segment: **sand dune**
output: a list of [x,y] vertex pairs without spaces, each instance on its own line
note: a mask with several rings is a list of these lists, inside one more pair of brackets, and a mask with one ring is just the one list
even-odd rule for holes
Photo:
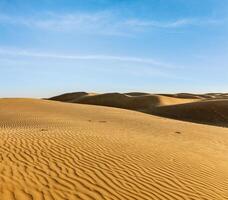
[[183,93],[180,93],[176,94],[163,94],[161,95],[168,96],[178,98],[183,98],[188,99],[186,98],[195,99],[225,99],[223,98],[227,99],[228,98],[228,94],[226,93],[215,93],[199,94]]
[[165,106],[159,107],[152,110],[151,113],[157,115],[171,118],[176,119],[200,123],[214,125],[227,127],[228,125],[228,100],[209,100],[205,101],[202,101],[184,104]]
[[64,103],[44,100],[22,99],[0,99],[0,106],[0,189],[0,200],[47,200],[94,199],[101,200],[121,199],[173,200],[223,200],[228,199],[228,129],[204,125],[200,125],[157,117],[134,111],[97,106]]
[[88,93],[84,92],[76,92],[74,93],[70,93],[64,94],[54,97],[50,98],[50,100],[55,100],[65,102],[72,102],[76,99],[81,98],[81,97],[89,95]]
[[75,93],[69,93],[54,97],[50,98],[50,100],[53,100],[65,102],[78,103],[84,104],[99,105],[113,107],[122,108],[136,110],[147,110],[157,106],[170,105],[172,105],[196,101],[194,98],[190,99],[188,98],[186,99],[170,97],[163,95],[157,95],[146,93],[141,93],[137,92],[133,93],[114,93],[96,94],[92,94],[81,92]]
[[134,93],[123,93],[125,94],[118,93],[96,94],[91,94],[85,93],[84,92],[82,96],[81,93],[74,93],[70,94],[71,99],[69,101],[65,101],[69,94],[65,94],[50,99],[54,100],[76,103],[107,106],[135,110],[147,113],[164,117],[193,122],[228,127],[228,95],[220,93],[196,94],[183,93],[175,94],[153,94],[136,92]]

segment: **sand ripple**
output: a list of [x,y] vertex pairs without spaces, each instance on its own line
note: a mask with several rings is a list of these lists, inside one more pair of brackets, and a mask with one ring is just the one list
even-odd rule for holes
[[50,200],[91,199],[104,200],[118,199],[173,200],[199,200],[228,199],[228,129],[194,124],[159,118],[137,112],[111,108],[53,102],[41,100],[17,99],[6,99],[0,101],[0,200]]

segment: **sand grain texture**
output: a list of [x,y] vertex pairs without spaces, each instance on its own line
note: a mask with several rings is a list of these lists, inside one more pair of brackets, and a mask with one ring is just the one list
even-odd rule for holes
[[189,123],[153,116],[138,112],[106,107],[87,105],[71,104],[44,100],[22,99],[0,99],[0,200],[47,200],[94,199],[101,200],[122,199],[169,200],[228,200],[228,129],[224,128]]

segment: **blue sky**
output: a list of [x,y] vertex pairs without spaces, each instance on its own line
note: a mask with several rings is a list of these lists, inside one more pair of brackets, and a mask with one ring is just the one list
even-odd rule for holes
[[155,93],[196,92],[228,92],[228,0],[113,0],[0,0],[0,97],[46,97],[65,92],[78,91],[108,92],[143,91]]

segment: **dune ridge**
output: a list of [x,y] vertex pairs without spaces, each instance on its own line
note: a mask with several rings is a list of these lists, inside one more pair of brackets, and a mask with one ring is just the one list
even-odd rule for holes
[[[139,111],[145,113],[179,120],[211,125],[228,127],[228,93],[219,93],[197,94],[184,93],[174,94],[153,94],[137,92],[125,93],[114,93],[98,94],[94,94],[82,93],[84,94],[79,96],[80,92],[78,93],[65,94],[51,98],[49,99],[52,100],[74,103],[97,105],[113,107],[121,108]],[[70,94],[70,100],[68,98]]]
[[149,115],[143,113],[127,110],[89,105],[71,104],[44,100],[22,99],[0,99],[0,195],[0,200],[46,200],[107,199],[111,199],[182,200],[197,200],[201,199],[208,200],[228,200],[228,131],[224,128],[193,124]]
[[61,101],[64,102],[77,103],[86,104],[97,105],[113,107],[137,110],[149,109],[158,106],[169,105],[173,105],[183,103],[193,102],[196,101],[194,98],[190,99],[181,99],[167,96],[163,95],[159,95],[146,93],[141,93],[137,92],[133,93],[109,93],[99,94],[93,93],[77,92],[75,93],[68,93],[50,98],[49,100]]

